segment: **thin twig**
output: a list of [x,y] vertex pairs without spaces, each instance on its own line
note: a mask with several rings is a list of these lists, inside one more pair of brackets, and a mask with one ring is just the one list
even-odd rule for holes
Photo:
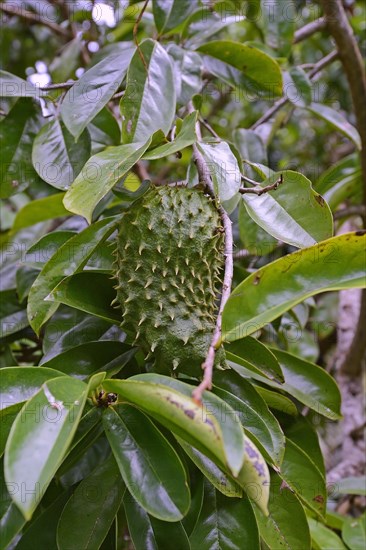
[[70,31],[53,22],[46,19],[37,14],[19,7],[4,4],[0,4],[0,10],[5,13],[9,15],[18,16],[31,22],[34,23],[43,25],[49,28],[56,33],[62,36],[70,38]]
[[[290,101],[287,97],[283,97],[274,104],[271,108],[267,110],[265,114],[254,123],[251,127],[252,130],[256,129],[262,124],[267,121],[285,105]],[[314,78],[324,67],[331,63],[338,58],[338,51],[334,50],[329,54],[316,63],[313,68],[308,75],[310,79]]]
[[294,45],[306,39],[317,32],[323,30],[326,26],[326,22],[324,17],[320,17],[314,21],[305,25],[301,28],[296,31],[294,37]]
[[364,217],[366,214],[366,206],[364,205],[353,205],[355,206],[350,206],[342,209],[335,212],[333,216],[335,220],[342,219],[349,216],[357,216]]
[[139,43],[137,39],[138,28],[149,1],[150,0],[145,0],[145,2],[137,18],[133,28],[133,38],[140,58],[146,70],[146,71],[148,75],[148,67],[146,63],[146,61],[140,47]]
[[[223,207],[219,204],[218,209],[223,226],[225,239],[224,246],[225,265],[224,274],[220,304],[215,327],[207,354],[205,360],[202,365],[203,373],[203,379],[199,385],[193,390],[192,395],[193,399],[201,405],[203,392],[212,388],[212,384],[213,370],[216,350],[220,347],[221,343],[222,323],[222,316],[225,305],[230,295],[233,276],[233,247],[232,224],[230,219]],[[211,179],[207,165],[201,153],[196,145],[193,145],[193,157],[201,181],[212,196],[215,196]],[[199,140],[203,139],[202,138],[199,121],[196,125],[196,133]],[[188,107],[189,113],[194,110],[191,102]]]
[[199,120],[202,125],[210,132],[212,136],[221,141],[221,139],[220,137],[207,121],[201,117],[199,117]]
[[68,89],[72,87],[75,83],[77,81],[69,81],[67,82],[51,84],[46,85],[39,88],[42,91],[48,91],[62,89]]
[[260,196],[264,194],[277,189],[283,182],[283,175],[281,174],[279,178],[272,184],[268,185],[264,187],[248,188],[240,188],[239,191],[240,194],[255,194],[258,196]]

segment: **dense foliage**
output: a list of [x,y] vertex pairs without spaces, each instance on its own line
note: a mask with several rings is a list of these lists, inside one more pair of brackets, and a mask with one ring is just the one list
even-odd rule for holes
[[[341,418],[341,395],[332,373],[339,290],[365,287],[365,234],[362,228],[361,142],[343,69],[316,2],[301,0],[242,1],[176,0],[78,2],[40,0],[1,2],[3,59],[0,73],[1,251],[1,412],[1,457],[0,549],[189,549],[292,550],[363,548],[363,519],[342,516],[333,511],[340,493],[363,494],[362,483],[346,480],[329,490],[318,432]],[[211,391],[196,392],[215,327],[217,352]],[[362,2],[350,3],[348,15],[360,44],[363,25]],[[220,317],[220,294],[225,274],[233,288]],[[351,218],[352,224],[345,233],[343,223]]]

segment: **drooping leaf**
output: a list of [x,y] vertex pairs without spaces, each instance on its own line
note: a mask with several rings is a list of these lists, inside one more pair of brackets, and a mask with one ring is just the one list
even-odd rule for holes
[[149,515],[136,501],[130,494],[126,491],[123,501],[129,531],[135,550],[157,550],[166,547],[167,541],[174,541],[174,548],[177,550],[190,550],[191,548],[187,535],[183,527],[181,522],[165,522]]
[[95,207],[107,194],[132,168],[136,162],[140,159],[151,143],[151,137],[145,142],[136,142],[114,147],[109,147],[103,151],[91,157],[85,165],[80,173],[66,193],[63,202],[68,211],[84,216],[90,224]]
[[38,392],[44,382],[51,379],[63,376],[63,373],[51,368],[28,367],[12,367],[1,369],[0,409],[1,410],[19,403],[25,402]]
[[97,222],[80,233],[68,240],[45,265],[37,278],[30,291],[28,299],[28,315],[31,326],[38,333],[43,324],[50,318],[53,313],[57,310],[58,304],[44,301],[48,295],[58,284],[63,278],[77,271],[81,270],[97,246],[104,242],[113,231],[115,227],[115,220],[112,218],[106,218]]
[[302,301],[309,297],[325,291],[362,287],[366,286],[363,255],[365,247],[366,233],[362,232],[344,234],[332,238],[313,246],[288,255],[257,270],[234,289],[225,307],[223,315],[223,341],[233,341],[248,336],[275,319],[280,315]]
[[[172,64],[169,56],[159,43],[151,39],[146,39],[139,46],[139,52],[135,52],[130,64],[127,75],[126,91],[121,101],[121,111],[123,119],[122,136],[123,143],[142,143],[149,139],[154,133],[161,129],[167,135],[174,119],[176,103],[176,97]],[[144,58],[143,62],[140,56]]]
[[233,550],[242,550],[245,548],[252,550],[259,550],[260,548],[258,528],[253,509],[247,497],[239,499],[225,497],[206,481],[205,484],[203,506],[195,528],[190,537],[191,548],[204,548],[208,550],[228,549]]
[[67,93],[61,105],[61,116],[69,131],[77,140],[87,125],[103,108],[117,90],[125,76],[134,50],[134,48],[128,47],[124,49],[107,56],[98,63],[85,72],[82,76],[70,89]]
[[103,422],[107,436],[122,476],[129,491],[137,501],[147,512],[155,517],[164,521],[174,522],[182,519],[189,509],[190,501],[190,495],[185,471],[177,454],[173,448],[145,414],[133,407],[124,404],[114,408],[108,408],[103,415]]
[[106,390],[120,394],[123,398],[136,405],[210,458],[227,468],[236,476],[239,472],[243,464],[245,451],[243,430],[233,411],[221,400],[209,392],[205,392],[202,406],[197,405],[192,398],[192,386],[169,377],[155,374],[144,374],[132,377],[127,380],[105,380],[103,386]]
[[28,203],[18,212],[13,225],[13,230],[16,231],[43,221],[56,218],[70,215],[63,205],[62,201],[65,193],[57,193],[52,195],[35,200]]
[[11,495],[13,500],[27,520],[31,518],[45,490],[48,486],[63,459],[77,427],[87,395],[86,390],[87,386],[83,382],[67,377],[60,377],[44,383],[42,389],[31,398],[24,406],[13,425],[6,446],[4,463],[5,477],[8,484],[16,483],[20,487],[26,487],[29,491],[27,500],[23,498],[21,490]]
[[73,136],[69,132],[63,123],[56,119],[54,119],[44,125],[38,133],[33,142],[32,155],[32,162],[35,169],[41,178],[55,188],[64,190],[68,189],[90,156],[91,141],[88,131],[84,129],[76,144]]
[[57,530],[57,546],[59,550],[78,550],[82,548],[99,548],[105,538],[121,504],[124,490],[124,485],[119,472],[118,467],[112,455],[101,464],[87,477],[80,483],[62,511]]
[[198,49],[198,51],[213,57],[242,72],[243,77],[243,81],[248,81],[249,86],[257,90],[266,90],[277,96],[282,94],[282,77],[280,67],[274,59],[258,49],[238,42],[226,41],[214,41],[201,45]]
[[323,119],[327,122],[334,128],[350,139],[356,146],[361,151],[361,141],[360,136],[356,128],[347,121],[339,112],[325,104],[312,102],[311,104],[306,106],[306,109],[316,116]]
[[212,143],[207,143],[199,142],[198,148],[205,159],[209,174],[213,182],[215,193],[218,196],[224,207],[229,213],[234,210],[239,200],[239,196],[238,191],[241,185],[241,176],[237,160],[226,142]]
[[160,34],[166,33],[174,29],[186,20],[198,7],[198,0],[153,0],[153,12],[155,24]]
[[275,238],[301,248],[311,245],[331,237],[333,232],[333,222],[330,208],[322,197],[312,189],[310,181],[300,173],[288,170],[281,173],[276,173],[267,180],[261,183],[262,187],[271,184],[282,176],[283,182],[277,190],[258,196],[250,194],[243,195],[243,201],[248,213],[252,219]]

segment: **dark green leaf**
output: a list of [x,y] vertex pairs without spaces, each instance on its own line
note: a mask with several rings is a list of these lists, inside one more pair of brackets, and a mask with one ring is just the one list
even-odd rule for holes
[[143,159],[152,160],[162,158],[175,153],[193,144],[196,140],[195,126],[197,119],[197,111],[194,111],[185,118],[179,133],[174,141],[167,143],[149,151],[143,155]]
[[305,299],[324,291],[336,290],[361,287],[365,286],[363,252],[365,248],[366,232],[344,234],[286,256],[259,269],[243,281],[232,293],[225,307],[223,317],[223,341],[232,341],[242,338],[256,331]]
[[343,525],[342,532],[342,537],[344,541],[350,549],[355,550],[363,550],[366,546],[366,514],[364,513],[363,515],[357,518],[347,517]]
[[28,320],[26,314],[25,306],[19,303],[19,300],[16,291],[12,290],[0,291],[0,338],[5,339],[9,336],[18,332],[28,326]]
[[116,463],[112,455],[106,460],[101,464],[86,478],[79,484],[74,493],[63,509],[58,525],[57,534],[57,546],[59,550],[98,549],[106,537],[122,501],[124,486]]
[[3,70],[0,70],[0,97],[18,97],[23,98],[27,97],[35,99],[41,96],[42,92],[31,83],[13,74]]
[[108,146],[119,145],[121,132],[117,121],[108,108],[104,107],[94,118],[92,122],[87,126],[92,140],[92,155],[100,152]]
[[296,406],[290,399],[279,393],[257,385],[255,385],[256,391],[260,394],[267,404],[269,408],[283,412],[288,415],[297,417],[298,413]]
[[67,129],[64,124],[55,118],[43,126],[35,138],[33,143],[32,154],[32,162],[35,169],[41,178],[54,187],[60,189],[64,190],[68,189],[88,159],[90,155],[91,142],[89,133],[86,129],[80,136],[77,143]]
[[267,45],[275,50],[279,56],[288,56],[291,51],[296,19],[297,16],[295,2],[292,0],[287,0],[285,3],[280,0],[261,0],[261,10],[262,16],[261,20]]
[[[8,437],[13,423],[16,417],[23,406],[23,402],[22,402],[0,409],[0,423],[1,427],[0,434],[0,457],[3,455]],[[0,406],[4,405],[0,402]]]
[[284,382],[284,377],[278,361],[272,352],[264,344],[252,337],[247,337],[237,341],[225,345],[225,351],[227,354],[227,359],[245,367],[253,372],[280,383]]
[[[291,79],[291,83],[288,83],[288,87],[286,87],[286,95],[290,100],[290,101],[296,105],[309,105],[312,100],[312,84],[308,76],[304,70],[300,67],[292,67],[289,71],[289,75]],[[292,87],[295,87],[295,93],[293,92]]]
[[311,533],[312,545],[313,550],[325,550],[329,549],[334,550],[347,550],[341,539],[331,530],[321,523],[308,517],[308,521]]
[[181,24],[195,11],[198,6],[198,0],[153,0],[153,11],[155,24],[160,34],[167,33]]
[[53,231],[46,234],[28,249],[25,260],[27,266],[33,267],[40,270],[46,262],[47,263],[51,258],[59,249],[66,242],[75,235],[75,231]]
[[27,204],[18,212],[13,225],[13,230],[18,231],[24,227],[28,227],[37,223],[47,220],[70,215],[70,214],[65,208],[62,201],[63,201],[64,193],[58,193],[32,201]]
[[325,468],[323,456],[321,450],[317,433],[309,420],[300,414],[296,419],[292,419],[284,425],[286,437],[290,439],[308,455],[318,468],[322,475],[325,476]]
[[20,487],[14,482],[6,484],[4,474],[3,461],[0,461],[0,534],[1,532],[0,541],[0,550],[6,550],[12,547],[11,543],[16,536],[23,527],[26,522],[19,509],[13,501],[12,497],[16,492],[20,492]]
[[128,405],[120,405],[115,408],[108,408],[103,415],[103,421],[106,433],[123,478],[129,491],[141,506],[150,514],[164,521],[180,521],[188,511],[190,503],[190,494],[184,468],[177,454],[165,438],[148,418],[137,409]]
[[175,80],[175,86],[177,97],[177,105],[185,105],[191,100],[193,96],[201,91],[202,85],[202,78],[201,74],[202,66],[202,61],[200,56],[194,52],[185,50],[179,46],[171,43],[168,47],[167,50],[170,56],[173,60],[173,68]]
[[87,396],[86,391],[87,386],[83,382],[67,377],[61,377],[49,381],[43,385],[42,389],[26,403],[14,423],[5,450],[5,477],[8,484],[15,484],[19,487],[27,488],[27,499],[23,499],[23,492],[19,490],[12,495],[12,499],[27,520],[31,518],[44,492],[61,463],[77,427],[84,405]]
[[336,110],[328,106],[321,103],[316,103],[314,102],[307,106],[306,105],[306,109],[316,116],[321,118],[326,121],[334,128],[353,141],[353,142],[360,151],[361,149],[361,141],[360,136],[356,128],[352,125]]

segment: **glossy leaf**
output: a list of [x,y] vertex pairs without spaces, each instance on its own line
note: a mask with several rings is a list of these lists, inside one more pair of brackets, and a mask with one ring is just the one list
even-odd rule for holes
[[64,205],[68,211],[84,216],[90,224],[95,207],[107,194],[133,167],[135,163],[139,160],[150,144],[152,138],[148,138],[147,142],[134,143],[113,147],[109,147],[103,151],[91,157],[85,165],[80,173],[66,193],[64,199]]
[[0,550],[6,550],[11,547],[12,542],[16,536],[22,529],[26,521],[19,509],[12,499],[12,495],[17,492],[19,492],[19,487],[14,483],[11,485],[6,486],[4,475],[3,461],[0,461],[0,488],[1,492],[0,507]]
[[59,550],[77,550],[91,548],[99,548],[105,538],[121,504],[124,490],[124,486],[116,463],[112,455],[101,464],[86,478],[79,484],[64,508],[58,523],[57,536],[57,546]]
[[[3,455],[8,437],[13,423],[24,403],[22,402],[12,405],[8,406],[0,410],[0,423],[1,427],[0,434],[0,457]],[[0,403],[1,406],[4,403]]]
[[321,118],[327,122],[334,128],[353,141],[353,142],[360,151],[361,149],[361,141],[360,136],[356,128],[352,125],[336,110],[322,103],[316,103],[314,102],[307,106],[306,105],[306,109],[318,117]]
[[41,178],[55,188],[64,190],[68,189],[90,156],[91,141],[88,131],[84,131],[80,136],[77,143],[67,129],[64,124],[57,119],[54,119],[44,125],[34,139],[32,151],[32,162],[35,169]]
[[169,545],[173,540],[175,550],[190,550],[191,547],[186,533],[181,522],[164,522],[158,519],[148,515],[146,511],[142,508],[130,494],[126,491],[123,501],[129,531],[135,550],[159,550],[165,548],[168,542]]
[[215,193],[218,196],[224,207],[229,213],[234,210],[239,200],[239,196],[238,191],[241,186],[241,179],[240,172],[237,160],[226,142],[212,143],[205,143],[199,142],[198,147],[205,160],[208,170],[213,182]]
[[172,43],[168,46],[167,50],[173,61],[173,71],[175,79],[175,86],[178,105],[185,105],[191,100],[193,96],[201,91],[202,83],[202,78],[201,74],[202,68],[202,61],[200,56],[195,52],[184,49],[177,45]]
[[348,517],[344,522],[342,530],[342,537],[347,546],[353,550],[363,550],[366,546],[366,514],[364,513],[363,515],[357,518]]
[[292,419],[285,423],[283,423],[286,436],[288,438],[304,451],[315,464],[323,476],[325,476],[325,468],[324,461],[319,442],[318,434],[310,421],[306,417],[299,415],[296,419]]
[[2,168],[2,174],[0,190],[0,198],[6,198],[25,189],[28,185],[33,184],[39,180],[38,176],[33,168],[30,160],[31,156],[32,143],[40,127],[40,123],[39,110],[30,98],[20,98],[6,118],[0,122],[0,164]]
[[[48,298],[55,301],[57,303],[61,303],[93,315],[111,323],[120,324],[122,320],[122,315],[120,311],[114,308],[111,304],[116,295],[114,284],[109,275],[96,272],[82,272],[66,278],[52,291]],[[99,289],[98,293],[95,292],[95,288]]]
[[60,247],[66,243],[69,239],[75,235],[75,231],[53,231],[45,235],[27,250],[26,259],[26,266],[32,267],[41,270],[45,263],[50,260],[53,255],[57,252]]
[[327,495],[324,477],[306,453],[290,440],[287,438],[284,458],[281,467],[280,475],[303,503],[304,503],[312,510],[322,516],[325,514],[326,501]]
[[227,549],[234,550],[242,550],[245,548],[252,550],[259,550],[260,548],[258,529],[253,509],[248,499],[244,497],[240,499],[228,498],[216,491],[214,487],[205,481],[204,497],[203,506],[195,528],[190,537],[192,549],[201,548],[207,550]]
[[82,76],[70,89],[67,93],[61,105],[61,115],[64,122],[70,132],[77,140],[87,125],[101,110],[111,98],[118,89],[126,74],[134,48],[128,47],[124,49],[107,56],[98,63],[85,72]]
[[58,193],[32,201],[25,205],[18,213],[14,221],[13,230],[18,231],[24,228],[43,221],[70,215],[70,213],[64,207],[62,202],[64,195],[63,193]]
[[0,69],[0,97],[18,97],[23,98],[27,97],[35,99],[40,97],[43,93],[30,82],[23,79],[9,72]]
[[107,340],[105,341],[91,341],[85,344],[77,345],[71,349],[67,350],[46,362],[43,362],[42,368],[49,367],[47,368],[57,369],[65,374],[83,380],[92,374],[100,370],[107,371],[118,366],[119,370],[128,362],[131,357],[131,348],[120,342]]
[[312,189],[310,181],[300,173],[288,170],[281,173],[276,173],[260,185],[264,186],[274,183],[282,174],[283,184],[276,190],[259,196],[250,194],[243,195],[242,199],[249,215],[254,221],[275,238],[292,245],[302,248],[331,237],[333,232],[333,224],[332,215],[329,207],[322,197]]
[[297,497],[287,487],[283,487],[281,480],[277,474],[272,473],[271,478],[271,494],[269,506],[269,517],[264,517],[260,510],[254,508],[255,513],[259,528],[260,536],[269,548],[285,550],[311,550],[311,545],[310,534],[306,516],[303,508]]
[[269,410],[265,402],[255,389],[251,383],[245,380],[233,370],[216,372],[214,379],[215,393],[232,407],[238,416],[246,432],[254,436],[256,445],[259,442],[266,452],[270,462],[280,465],[283,457],[285,446],[285,439],[280,426],[277,420]]
[[267,45],[276,50],[279,56],[287,56],[291,51],[297,13],[294,0],[287,1],[285,5],[279,0],[261,0],[261,10],[262,16],[261,20],[266,40]]
[[236,476],[242,467],[244,459],[244,436],[242,428],[233,411],[221,400],[209,392],[205,392],[202,406],[198,406],[192,399],[192,386],[165,376],[154,374],[145,374],[132,377],[127,380],[106,380],[102,386],[108,391],[115,392],[136,405],[210,458],[226,467]]
[[5,451],[5,476],[8,486],[15,483],[19,487],[26,487],[29,492],[25,500],[21,491],[15,492],[12,496],[13,500],[27,520],[31,518],[44,492],[61,463],[75,432],[87,397],[85,383],[68,377],[61,377],[45,383],[40,391],[31,398],[24,406],[14,423],[8,439]]
[[176,436],[177,440],[191,460],[217,490],[226,496],[229,497],[241,498],[243,494],[241,488],[229,477],[211,460],[206,456],[180,438]]
[[169,32],[185,21],[198,7],[198,0],[153,0],[153,13],[156,26],[160,34]]
[[315,550],[346,550],[346,547],[338,536],[338,535],[321,523],[311,518],[308,518],[308,521],[311,533],[312,543],[312,548]]
[[38,392],[44,382],[57,377],[63,376],[63,373],[52,368],[26,367],[11,367],[2,369],[1,370],[0,408],[1,410],[19,403],[25,402]]
[[201,44],[206,43],[207,39],[219,32],[226,27],[232,26],[245,20],[247,16],[237,13],[234,15],[229,15],[229,9],[222,17],[223,11],[218,10],[218,14],[216,11],[205,12],[203,17],[199,13],[195,20],[193,20],[189,26],[189,30],[194,32],[193,36],[190,36],[185,44],[188,47],[196,48]]
[[284,377],[278,361],[274,354],[264,344],[252,337],[247,337],[238,341],[229,343],[225,345],[225,351],[227,355],[227,359],[245,367],[250,370],[267,378],[281,383],[284,381]]
[[255,386],[256,391],[260,394],[267,404],[269,408],[283,412],[288,415],[296,417],[298,413],[296,406],[291,400],[280,393],[272,391],[266,388],[256,385]]
[[195,111],[189,114],[184,120],[180,131],[174,141],[167,143],[149,151],[143,155],[143,158],[147,160],[153,160],[166,157],[167,156],[175,153],[193,144],[196,140],[195,127],[198,113]]
[[94,251],[96,247],[105,241],[113,231],[115,227],[115,220],[111,218],[106,218],[97,222],[80,233],[68,240],[45,265],[32,287],[29,294],[28,301],[28,315],[30,323],[35,332],[38,333],[43,324],[50,318],[53,313],[57,310],[58,304],[45,301],[50,292],[58,285],[63,278],[77,271],[81,270]]
[[263,256],[269,254],[277,247],[278,243],[277,239],[272,236],[259,225],[257,223],[253,223],[253,220],[247,212],[244,201],[242,199],[239,204],[239,232],[241,241],[248,253],[257,256]]
[[[173,72],[170,58],[162,46],[157,42],[151,39],[146,39],[139,45],[139,52],[135,52],[130,64],[127,75],[126,90],[121,102],[121,111],[123,119],[122,138],[123,143],[142,143],[149,139],[154,133],[161,129],[167,135],[174,120],[176,101]],[[141,54],[144,58],[145,64],[141,61]]]
[[0,292],[0,338],[6,340],[10,335],[15,334],[28,326],[28,322],[24,305],[20,304],[15,290],[5,290]]
[[213,57],[239,70],[250,85],[256,89],[269,91],[275,95],[282,95],[282,77],[280,67],[274,59],[258,49],[238,42],[226,41],[214,41],[201,45],[198,49],[198,51]]
[[300,250],[264,266],[248,277],[234,289],[225,307],[223,315],[223,341],[233,341],[244,337],[255,332],[278,317],[283,313],[309,297],[325,291],[345,289],[365,286],[363,251],[365,250],[366,233],[360,232],[345,234],[335,237],[309,248]]
[[104,107],[93,119],[87,126],[92,140],[92,155],[100,152],[108,146],[119,145],[120,143],[120,136],[121,132],[117,121],[107,107]]
[[173,448],[145,414],[130,405],[120,405],[114,408],[108,408],[103,415],[103,422],[106,434],[109,441],[123,479],[129,491],[137,501],[148,513],[161,520],[171,522],[179,521],[187,513],[190,503],[190,494],[184,468],[178,456]]

